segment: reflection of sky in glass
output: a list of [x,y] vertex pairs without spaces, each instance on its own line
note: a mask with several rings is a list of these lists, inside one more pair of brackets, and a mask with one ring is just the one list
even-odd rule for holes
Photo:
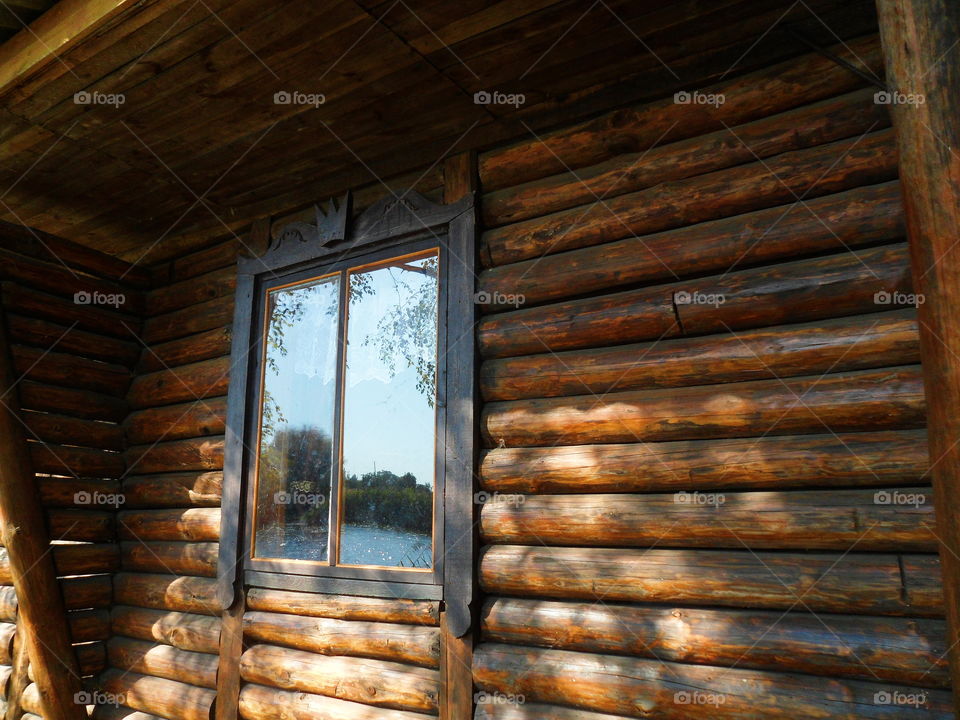
[[[326,559],[328,513],[326,499],[316,503],[315,497],[329,498],[331,485],[332,447],[336,378],[339,277],[335,276],[301,286],[270,291],[267,321],[260,451],[258,469],[255,556]],[[311,498],[311,505],[292,500]]]
[[[351,297],[347,322],[347,347],[344,410],[344,474],[360,475],[377,470],[390,470],[399,475],[410,471],[421,484],[432,484],[434,473],[435,413],[425,394],[417,388],[417,370],[410,366],[403,352],[436,362],[436,276],[388,266],[361,273],[368,288],[361,298]],[[410,310],[424,299],[430,307],[430,343],[415,348],[400,337],[392,347],[382,344],[383,326],[395,310]],[[435,256],[404,263],[412,267],[428,268],[435,273]],[[387,349],[388,362],[380,357]]]

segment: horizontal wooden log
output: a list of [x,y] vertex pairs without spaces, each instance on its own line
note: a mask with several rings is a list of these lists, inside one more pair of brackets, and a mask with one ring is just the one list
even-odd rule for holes
[[10,699],[10,692],[9,683],[14,669],[9,665],[0,666],[0,699],[6,701]]
[[171,312],[149,318],[143,323],[143,341],[150,345],[188,336],[230,324],[232,320],[234,299],[232,295],[222,297],[207,301]]
[[45,350],[54,346],[61,352],[70,352],[107,362],[113,362],[132,368],[141,354],[142,345],[132,340],[123,340],[108,337],[78,329],[8,311],[7,316],[8,327],[11,339],[16,342],[34,346]]
[[111,631],[111,622],[109,610],[104,609],[68,610],[67,617],[71,632],[71,638],[76,643],[110,639]]
[[805,609],[813,612],[940,617],[943,612],[942,600],[930,592],[930,585],[939,582],[939,567],[935,556],[906,556],[850,553],[779,553],[718,550],[640,550],[589,548],[557,548],[499,545],[486,547],[481,557],[479,574],[481,585],[487,593],[535,597],[633,602],[670,603],[763,609]]
[[125,399],[87,390],[79,390],[28,381],[24,381],[19,384],[21,402],[23,409],[49,412],[100,421],[119,422],[127,415],[127,404]]
[[47,352],[37,348],[13,344],[11,351],[16,372],[26,379],[46,384],[59,385],[98,392],[114,396],[121,397],[125,394],[132,377],[130,369],[120,364],[92,360],[76,355],[59,352]]
[[194,541],[217,541],[219,537],[220,511],[216,508],[188,508],[184,509],[169,509],[122,511],[117,516],[118,531],[121,538],[129,540]]
[[856,681],[820,678],[813,684],[808,677],[733,668],[716,668],[560,650],[530,649],[486,642],[478,647],[474,656],[474,679],[484,691],[522,695],[525,700],[559,704],[633,717],[651,716],[668,720],[688,720],[705,717],[720,720],[747,718],[758,720],[788,717],[826,717],[846,720],[875,719],[892,720],[949,719],[952,715],[949,693],[937,690],[922,691],[925,699],[921,706],[877,702],[876,695],[883,691],[905,695],[918,694],[916,689]]
[[218,327],[189,336],[149,346],[144,352],[138,367],[138,372],[151,372],[180,366],[230,354],[231,330],[229,326]]
[[860,138],[850,138],[807,149],[791,151],[763,160],[690,178],[671,181],[581,207],[576,207],[484,232],[480,241],[480,256],[484,267],[499,266],[541,256],[736,215],[795,201],[798,196],[813,198],[864,185],[889,181],[896,177],[896,151],[892,130],[882,130]]
[[[723,278],[689,281],[686,288],[675,293],[677,312],[685,334],[719,332],[764,325],[847,315],[912,305],[923,300],[901,304],[903,299],[912,298],[908,256],[904,245],[896,244],[843,254],[840,261],[830,257],[783,264],[774,272],[761,268],[731,274]],[[697,293],[711,296],[718,292],[722,295],[722,303],[708,309],[703,304],[679,301],[681,291],[689,297]],[[858,289],[851,293],[848,284],[854,285]],[[862,296],[864,286],[869,297]],[[818,291],[811,286],[818,282]],[[765,306],[757,309],[756,302]]]
[[[116,307],[108,304],[95,304],[76,302],[74,297],[65,298],[34,290],[9,282],[1,282],[4,306],[14,312],[30,317],[45,319],[60,323],[65,322],[83,330],[127,341],[135,339],[140,324],[138,315],[125,311],[125,302]],[[126,300],[117,296],[116,300]]]
[[239,702],[239,715],[246,720],[264,720],[268,718],[280,720],[423,720],[424,715],[420,713],[386,709],[309,693],[287,691],[255,684],[248,683],[241,688]]
[[123,572],[114,576],[113,587],[113,599],[115,604],[218,616],[221,610],[216,599],[216,581],[212,579],[187,576],[173,576],[161,574],[131,573]]
[[437,714],[439,701],[440,680],[438,671],[398,663],[363,658],[331,657],[303,651],[255,643],[241,655],[240,669],[242,680],[287,690],[297,690],[382,707]]
[[124,453],[129,471],[144,474],[172,472],[215,470],[223,470],[223,436],[208,437],[157,443],[153,445],[140,445],[131,447]]
[[439,668],[440,642],[440,628],[326,618],[306,617],[292,614],[249,611],[243,615],[243,630],[245,640],[290,647],[320,654],[375,658],[435,668]]
[[120,478],[126,469],[126,462],[123,454],[91,448],[60,445],[49,443],[29,442],[28,447],[30,452],[33,468],[36,472],[78,477]]
[[655,342],[490,360],[481,365],[480,384],[485,400],[502,400],[607,393],[611,391],[723,383],[919,363],[919,338],[915,310],[909,309],[890,312],[702,337],[669,339]]
[[38,483],[43,504],[47,508],[83,507],[87,508],[101,506],[113,509],[117,507],[119,502],[120,484],[118,480],[81,478],[39,477]]
[[625,153],[598,164],[485,194],[482,204],[484,227],[493,227],[512,223],[650,187],[655,184],[683,179],[754,161],[788,151],[793,151],[860,135],[868,131],[888,126],[890,121],[886,108],[874,102],[874,88],[856,91],[708,134],[658,146],[642,153]]
[[185,403],[141,410],[129,414],[124,425],[128,441],[132,444],[142,444],[223,434],[225,430],[226,397],[218,397],[199,401],[195,400]]
[[209,720],[216,693],[212,690],[181,682],[111,669],[102,675],[101,680],[104,691],[123,697],[123,704],[133,709],[158,715],[169,720]]
[[491,598],[480,613],[484,639],[511,644],[655,658],[667,661],[719,666],[774,670],[889,682],[921,687],[949,689],[944,622],[940,620],[863,617],[808,613],[747,610],[743,611],[544,601],[514,598]]
[[[724,124],[735,125],[830,97],[862,86],[863,81],[820,54],[811,53],[703,88],[704,93],[723,94],[725,102],[718,106],[676,104],[671,97],[638,106],[617,110],[579,124],[483,153],[479,159],[480,180],[486,192],[597,163],[617,154],[643,151],[663,143],[722,129]],[[849,57],[847,47],[854,53],[853,60],[864,62],[874,72],[883,72],[878,37],[874,34],[831,49],[834,53]]]
[[[13,659],[13,644],[17,628],[15,623],[2,622],[0,625],[0,665],[11,666]],[[0,681],[0,688],[5,684]]]
[[229,381],[230,357],[224,356],[141,375],[134,379],[127,397],[132,408],[146,408],[225,395]]
[[36,684],[32,682],[23,689],[20,700],[22,708],[30,714],[36,715],[42,718],[41,714],[43,710],[41,702],[39,690]]
[[123,488],[126,508],[206,507],[219,507],[222,493],[222,471],[208,472],[168,473],[157,475],[131,476],[124,479]]
[[98,675],[106,669],[107,665],[107,660],[106,643],[102,641],[96,641],[78,644],[74,646],[81,675],[86,677]]
[[438,626],[440,619],[439,603],[433,601],[333,595],[251,587],[247,596],[247,609],[257,611],[287,613],[306,616],[349,620]]
[[185,542],[141,541],[121,543],[121,564],[124,570],[136,572],[164,573],[208,577],[216,577],[219,544],[214,542]]
[[853,490],[727,493],[680,492],[671,494],[640,494],[512,495],[487,497],[480,514],[481,537],[488,543],[504,544],[615,547],[672,547],[845,550],[854,546],[859,551],[936,552],[938,544],[935,527],[932,488],[926,486],[887,490]]
[[15,590],[12,585],[0,585],[0,621],[11,622],[16,622],[18,604]]
[[62,578],[60,582],[67,610],[72,610],[109,607],[111,603],[112,587],[110,574],[82,576]]
[[111,610],[112,627],[115,634],[143,640],[147,640],[165,644],[184,650],[215,654],[219,653],[220,622],[219,618],[189,613],[173,612],[120,605],[115,605]]
[[599,442],[618,443],[810,433],[905,429],[922,427],[925,421],[923,379],[918,365],[815,376],[669,389],[627,391],[598,396],[582,396],[487,403],[480,424],[487,447],[571,445]]
[[[100,277],[92,277],[74,272],[63,265],[61,259],[48,255],[44,260],[25,256],[13,250],[2,248],[0,254],[2,261],[0,268],[0,277],[17,281],[23,286],[73,299],[75,293],[82,292],[92,293],[97,292],[107,295],[124,294],[124,308],[138,315],[144,311],[143,292],[133,288],[123,280],[116,282]],[[18,250],[22,247],[18,239]]]
[[511,305],[493,300],[521,295],[526,306],[640,283],[667,282],[679,277],[729,271],[822,253],[839,252],[906,236],[898,181],[863,187],[798,203],[783,205],[652,234],[620,240],[487,269],[478,277],[479,297],[490,296],[484,307],[490,311],[510,310]]
[[148,293],[146,299],[146,315],[151,316],[159,315],[232,294],[236,283],[236,266],[232,264],[225,267],[200,275],[166,285]]
[[55,508],[47,511],[48,522],[51,540],[66,540],[84,542],[111,542],[115,537],[115,519],[113,511],[109,510],[78,508]]
[[810,321],[896,309],[895,305],[878,303],[878,298],[909,296],[911,285],[907,249],[902,243],[730,273],[723,276],[645,288],[488,316],[479,324],[478,341],[484,357],[503,357],[651,340],[658,340],[682,334],[699,334],[786,323]]
[[168,645],[159,645],[151,642],[121,637],[114,637],[109,642],[107,647],[110,666],[119,669],[215,689],[218,660],[217,655],[181,650]]
[[121,705],[99,705],[92,711],[91,718],[94,720],[164,720],[164,718],[148,713],[133,710]]

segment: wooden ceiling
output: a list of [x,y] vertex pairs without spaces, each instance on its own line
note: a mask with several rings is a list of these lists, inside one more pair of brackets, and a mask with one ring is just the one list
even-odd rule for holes
[[56,0],[3,0],[0,4],[0,43],[4,42],[22,30],[48,9],[55,4]]
[[[876,30],[874,0],[682,0],[499,0],[145,0],[114,16],[37,70],[15,76],[0,92],[0,219],[26,224],[130,260],[155,261],[206,245],[260,217],[291,211],[334,193],[404,173],[419,175],[453,152],[529,137],[577,118],[736,75],[810,50],[783,29],[790,25],[821,46]],[[478,91],[525,95],[523,105],[481,105],[473,100]],[[325,95],[322,105],[274,103],[277,92]],[[0,45],[0,78],[6,69]]]

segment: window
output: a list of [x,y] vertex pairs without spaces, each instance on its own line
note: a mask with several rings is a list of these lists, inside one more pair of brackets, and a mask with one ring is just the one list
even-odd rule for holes
[[388,567],[420,570],[433,568],[434,493],[436,482],[436,377],[438,314],[438,247],[421,253],[399,256],[288,284],[264,288],[259,422],[253,531],[253,558],[280,558],[338,566]]
[[[316,224],[296,223],[286,228],[263,256],[240,261],[224,478],[224,542],[221,546],[221,567],[238,564],[247,585],[441,599],[445,567],[469,568],[472,551],[473,385],[472,196],[452,206],[437,205],[411,192],[372,207],[348,227],[349,198],[326,213],[316,210]],[[221,573],[220,593],[225,604],[235,578],[229,569]],[[447,534],[459,539],[450,548],[443,543]]]

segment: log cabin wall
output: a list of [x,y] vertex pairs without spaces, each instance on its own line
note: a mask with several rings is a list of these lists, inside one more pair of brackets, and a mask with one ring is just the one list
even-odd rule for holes
[[[614,720],[618,718],[946,718],[952,716],[928,459],[917,330],[890,118],[864,79],[816,53],[703,90],[724,99],[714,106],[665,101],[621,111],[479,157],[483,218],[479,288],[488,305],[480,326],[482,417],[480,584],[484,593],[474,667],[478,720]],[[866,36],[832,51],[882,76],[878,39]]]
[[[128,264],[54,238],[5,224],[0,229],[5,248],[0,250],[0,277],[4,315],[12,359],[19,380],[16,386],[23,421],[47,519],[53,555],[65,601],[70,628],[80,670],[91,690],[96,686],[95,678],[106,666],[106,645],[110,632],[111,576],[119,567],[120,550],[115,529],[116,508],[121,504],[120,479],[125,471],[122,422],[127,412],[125,397],[139,352],[140,315],[145,278]],[[5,550],[0,556],[0,672],[5,718],[20,718],[21,709],[40,716],[39,695],[31,680],[25,657],[14,663],[14,646],[21,647],[24,639],[14,633],[18,603]]]
[[[130,411],[124,423],[128,471],[122,487],[126,502],[117,519],[121,551],[120,570],[114,579],[109,668],[101,677],[103,689],[124,698],[124,707],[99,706],[95,714],[98,720],[160,718],[171,720],[207,720],[216,694],[221,623],[216,587],[224,431],[237,252],[262,252],[264,247],[250,247],[248,238],[230,238],[153,268],[154,288],[145,298],[144,345],[127,397]],[[242,682],[239,711],[242,718],[267,718],[295,702],[307,711],[331,717],[402,718],[406,720],[437,714],[439,699],[439,602],[363,598],[250,588],[242,624],[245,646],[240,667]],[[415,187],[432,199],[440,198],[442,178],[438,167],[391,180],[392,188]],[[359,213],[385,193],[378,183],[354,189],[354,213]],[[296,211],[274,220],[276,228],[300,216]]]

